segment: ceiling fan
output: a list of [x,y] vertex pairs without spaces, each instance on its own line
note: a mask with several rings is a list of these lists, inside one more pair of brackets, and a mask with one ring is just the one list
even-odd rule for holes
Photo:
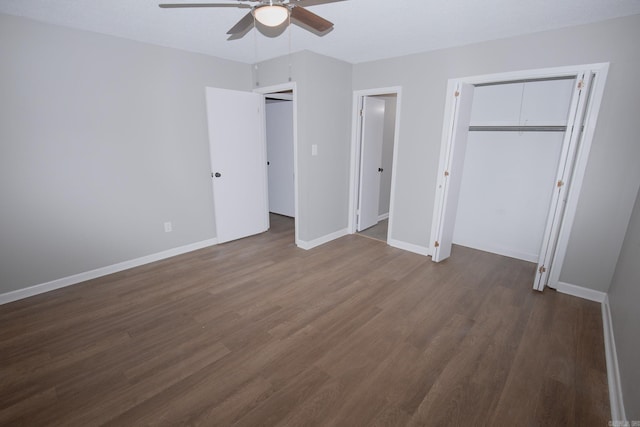
[[333,27],[333,23],[309,11],[304,7],[346,0],[235,0],[235,3],[171,3],[159,4],[159,8],[224,8],[231,7],[251,10],[226,33],[230,35],[229,40],[240,39],[255,26],[256,21],[268,27],[276,27],[284,23],[289,18],[294,23],[316,34],[321,36],[329,32]]

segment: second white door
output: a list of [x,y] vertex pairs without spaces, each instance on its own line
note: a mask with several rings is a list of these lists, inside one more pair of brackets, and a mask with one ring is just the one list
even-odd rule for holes
[[358,213],[357,230],[361,231],[377,224],[379,213],[380,184],[382,168],[382,152],[385,110],[385,104],[384,100],[367,96],[363,98],[360,167],[360,179],[358,205]]

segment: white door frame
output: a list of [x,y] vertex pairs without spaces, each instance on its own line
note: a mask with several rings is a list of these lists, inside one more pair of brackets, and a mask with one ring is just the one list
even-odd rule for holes
[[353,102],[351,156],[350,181],[348,216],[348,232],[351,234],[356,233],[357,225],[357,213],[360,159],[361,125],[361,121],[360,111],[363,107],[363,99],[367,96],[376,96],[392,94],[396,94],[396,109],[391,184],[387,242],[391,239],[392,234],[394,213],[395,188],[397,169],[397,158],[401,112],[402,88],[401,86],[387,87],[353,91]]
[[[293,97],[292,101],[293,113],[293,145],[294,167],[294,213],[295,217],[294,221],[295,233],[295,244],[300,247],[299,232],[301,220],[299,213],[299,207],[298,162],[298,131],[297,108],[297,91],[295,81],[272,86],[262,87],[254,89],[254,92],[259,93],[266,96],[267,94],[291,90]],[[266,120],[263,108],[263,126],[265,126],[265,135],[266,133]],[[265,144],[265,160],[266,158],[266,142]]]
[[[588,71],[594,74],[590,97],[585,115],[583,135],[576,156],[572,174],[570,187],[567,195],[565,210],[562,219],[556,245],[555,253],[549,274],[548,285],[557,286],[566,254],[570,233],[574,220],[588,158],[595,130],[596,122],[603,94],[609,67],[609,63],[598,63],[582,65],[511,72],[467,77],[449,80],[448,83],[442,135],[440,169],[442,168],[443,160],[442,156],[446,155],[451,135],[450,125],[454,112],[454,106],[452,94],[459,83],[471,84],[504,83],[521,80],[565,77],[570,76],[577,76],[583,72]],[[434,204],[434,212],[429,255],[433,254],[435,239],[434,232],[440,225],[437,213],[441,210],[442,198],[437,189]],[[444,170],[439,170],[438,175],[437,186],[441,184],[441,180]],[[542,285],[538,290],[544,290]]]

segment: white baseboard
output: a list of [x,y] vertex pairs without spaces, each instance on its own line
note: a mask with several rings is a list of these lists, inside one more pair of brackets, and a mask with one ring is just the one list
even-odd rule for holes
[[397,248],[412,252],[418,254],[426,256],[430,255],[430,248],[409,243],[393,239],[388,239],[387,243],[391,246]]
[[179,255],[210,246],[216,245],[219,241],[215,238],[190,244],[134,259],[80,273],[48,282],[9,292],[0,295],[0,305],[8,303],[50,291],[107,275],[164,259]]
[[597,302],[603,303],[606,297],[606,293],[575,285],[563,282],[558,282],[557,284],[550,286],[555,288],[558,292]]
[[378,217],[378,221],[382,221],[388,219],[389,217],[389,212],[383,214],[380,214]]
[[308,250],[316,247],[349,234],[347,228],[345,228],[313,240],[311,241],[307,241],[299,240],[296,242],[297,246],[303,249]]
[[608,296],[605,296],[602,306],[602,313],[604,337],[605,351],[608,383],[612,421],[626,421],[626,417],[621,386],[617,355],[610,309],[609,305]]

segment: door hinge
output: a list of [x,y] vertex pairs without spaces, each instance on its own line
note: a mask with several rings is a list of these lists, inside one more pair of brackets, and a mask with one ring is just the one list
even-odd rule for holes
[[560,179],[557,183],[557,187],[559,188],[563,186],[564,186],[564,182],[561,180]]
[[444,171],[444,176],[447,177],[450,175],[448,171]]
[[456,90],[454,93],[454,97],[458,97],[460,94],[460,92]]
[[363,109],[360,109],[359,113],[360,117],[363,117]]
[[540,274],[542,274],[546,272],[546,268],[544,266],[540,266],[538,270]]
[[440,246],[439,242],[437,241],[435,241],[434,246],[435,248],[436,246],[436,248]]
[[577,87],[579,90],[583,89],[584,85],[584,79],[582,79],[578,81],[578,83]]

